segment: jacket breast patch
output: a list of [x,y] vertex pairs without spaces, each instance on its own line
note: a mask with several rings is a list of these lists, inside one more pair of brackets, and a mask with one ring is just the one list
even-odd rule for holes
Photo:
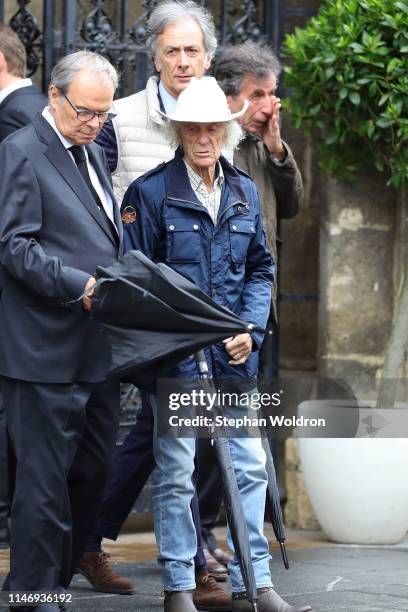
[[135,222],[136,220],[136,211],[134,207],[130,205],[128,205],[123,209],[121,218],[124,224],[130,224]]

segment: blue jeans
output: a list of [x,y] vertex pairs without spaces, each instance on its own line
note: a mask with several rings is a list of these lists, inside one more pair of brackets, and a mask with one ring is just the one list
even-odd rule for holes
[[[196,447],[196,438],[161,437],[154,435],[154,452],[156,467],[154,474],[152,491],[156,539],[159,550],[158,560],[162,568],[164,589],[168,591],[181,591],[195,589],[194,557],[197,547],[196,534],[190,508],[190,504],[194,491],[192,480]],[[263,533],[263,529],[267,478],[265,467],[265,456],[260,437],[236,438],[231,437],[229,441],[231,454],[249,532],[252,561],[258,588],[272,586],[269,565],[270,556],[267,540]],[[235,555],[229,567],[233,592],[245,591],[238,562]],[[155,420],[157,412],[157,400],[153,395],[151,398]],[[231,538],[228,530],[228,545],[233,549]]]

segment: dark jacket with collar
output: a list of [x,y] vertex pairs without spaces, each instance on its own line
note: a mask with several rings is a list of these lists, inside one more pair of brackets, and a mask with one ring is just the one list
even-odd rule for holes
[[[273,256],[277,262],[277,220],[282,219],[288,219],[297,216],[303,197],[303,187],[302,178],[292,152],[288,144],[284,143],[287,155],[283,163],[276,163],[270,154],[265,145],[256,135],[246,133],[246,137],[239,144],[234,153],[234,164],[252,177],[257,188],[260,201],[262,218],[266,233],[267,245]],[[275,284],[272,296],[272,308],[275,320],[277,322],[277,308],[276,304],[277,294]]]
[[[237,170],[221,157],[224,179],[217,223],[215,226],[205,207],[200,203],[191,187],[181,153],[178,149],[173,160],[161,165],[133,182],[127,191],[122,206],[122,217],[124,221],[124,250],[138,249],[156,262],[164,262],[196,284],[216,301],[241,316],[243,320],[264,327],[268,318],[274,265],[271,256],[267,250],[260,215],[258,196],[253,182],[246,174]],[[206,351],[213,376],[245,379],[251,379],[253,387],[258,365],[257,350],[262,342],[262,335],[254,334],[254,350],[244,365],[232,366],[228,364],[229,357],[222,342]],[[196,374],[195,361],[191,359],[182,363],[171,375],[192,376]]]
[[87,146],[89,157],[102,183],[114,202],[115,219],[120,235],[119,248],[74,163],[55,132],[42,116],[38,115],[32,124],[13,134],[0,145],[0,165],[2,169],[2,179],[0,185],[0,264],[2,291],[0,303],[0,375],[33,382],[63,383],[76,382],[94,382],[103,380],[110,365],[110,345],[101,327],[84,312],[81,302],[75,305],[67,303],[78,298],[82,293],[89,276],[94,274],[98,265],[106,266],[116,260],[121,251],[122,232],[119,214],[114,197],[103,151],[95,143]]
[[37,113],[42,111],[47,104],[47,99],[35,85],[20,88],[10,93],[0,104],[0,142],[13,132],[31,123]]

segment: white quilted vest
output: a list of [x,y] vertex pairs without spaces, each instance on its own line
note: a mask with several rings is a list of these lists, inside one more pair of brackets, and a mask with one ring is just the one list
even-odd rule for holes
[[113,122],[118,148],[118,165],[112,176],[114,191],[120,205],[122,201],[129,184],[141,175],[173,157],[175,151],[166,143],[165,121],[159,113],[158,84],[157,77],[149,77],[145,90],[124,98],[117,100],[114,104],[117,115]]

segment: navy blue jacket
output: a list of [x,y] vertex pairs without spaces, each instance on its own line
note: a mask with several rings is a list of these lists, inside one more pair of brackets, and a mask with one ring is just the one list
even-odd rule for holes
[[[260,216],[259,200],[254,183],[247,175],[231,166],[224,157],[220,159],[225,179],[223,186],[217,224],[214,224],[206,208],[200,203],[191,187],[180,149],[178,149],[173,160],[161,165],[134,181],[127,190],[122,206],[122,218],[124,222],[124,250],[138,249],[155,262],[163,262],[193,282],[218,303],[226,306],[246,321],[264,327],[268,318],[274,272],[274,264],[265,244],[265,238]],[[232,366],[228,364],[230,358],[223,344],[219,343],[206,351],[212,376],[246,379],[255,377],[258,369],[258,353],[263,337],[259,334],[253,334],[254,349],[244,365]],[[183,361],[170,375],[188,377],[196,375],[195,360]]]
[[[89,190],[56,133],[41,115],[37,115],[31,124],[12,134],[0,144],[0,166],[2,170],[0,185],[0,269],[2,292],[0,302],[0,375],[31,382],[46,383],[97,382],[104,380],[111,363],[111,350],[108,338],[102,327],[83,310],[81,301],[77,305],[67,304],[81,295],[89,276],[94,274],[98,265],[107,266],[116,261],[121,252],[104,217],[100,213]],[[91,161],[102,184],[115,202],[103,151],[92,143],[86,147]],[[119,211],[114,205],[116,227],[122,235]]]

